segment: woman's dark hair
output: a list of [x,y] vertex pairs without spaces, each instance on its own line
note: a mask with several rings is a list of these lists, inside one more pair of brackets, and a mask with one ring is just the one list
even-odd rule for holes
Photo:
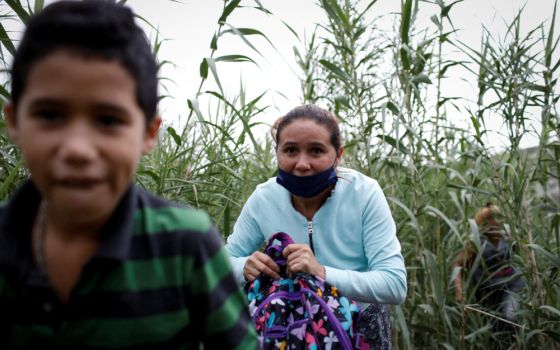
[[271,129],[271,134],[277,147],[281,131],[295,120],[310,120],[325,127],[330,132],[330,140],[336,151],[338,152],[342,145],[342,139],[339,124],[337,118],[330,112],[322,108],[312,104],[307,104],[305,105],[299,106],[291,110],[285,115],[277,119]]
[[135,23],[133,11],[112,1],[102,0],[70,1],[66,0],[48,5],[40,12],[29,20],[23,37],[14,57],[11,73],[12,79],[11,85],[12,101],[16,109],[26,86],[29,73],[37,62],[57,50],[65,50],[83,56],[118,61],[132,77],[136,86],[136,99],[148,122],[156,115],[158,98],[158,64],[143,30]]

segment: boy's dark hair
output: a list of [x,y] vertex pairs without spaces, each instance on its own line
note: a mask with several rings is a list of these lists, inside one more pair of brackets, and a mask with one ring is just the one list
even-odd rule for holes
[[12,68],[12,101],[16,109],[26,85],[29,74],[35,63],[57,50],[66,50],[87,57],[118,61],[132,77],[136,86],[136,100],[149,122],[156,114],[158,97],[158,81],[157,77],[158,65],[144,32],[135,22],[133,12],[128,8],[107,0],[97,0],[75,1],[64,0],[52,4],[30,19],[20,44],[14,57]]

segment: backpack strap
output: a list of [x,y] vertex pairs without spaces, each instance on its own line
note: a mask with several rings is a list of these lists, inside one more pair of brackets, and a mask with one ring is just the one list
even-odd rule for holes
[[[271,257],[275,263],[281,266],[285,266],[287,262],[285,258],[283,257],[282,253],[285,247],[289,245],[294,243],[293,239],[286,233],[282,232],[278,232],[273,235],[269,238],[267,246],[265,249],[265,253]],[[275,244],[275,241],[277,241],[281,244]]]

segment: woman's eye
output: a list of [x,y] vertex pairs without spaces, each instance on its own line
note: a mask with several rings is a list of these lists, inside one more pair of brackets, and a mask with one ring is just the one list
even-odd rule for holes
[[314,148],[311,150],[312,154],[318,155],[323,153],[323,150],[320,148]]
[[296,152],[297,151],[295,147],[288,147],[284,149],[285,153],[291,154]]

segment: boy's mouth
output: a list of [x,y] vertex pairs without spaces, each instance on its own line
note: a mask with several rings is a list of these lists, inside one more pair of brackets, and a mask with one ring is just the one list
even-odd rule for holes
[[87,189],[92,187],[102,182],[98,179],[88,178],[64,178],[57,181],[58,184],[63,187],[79,189]]

